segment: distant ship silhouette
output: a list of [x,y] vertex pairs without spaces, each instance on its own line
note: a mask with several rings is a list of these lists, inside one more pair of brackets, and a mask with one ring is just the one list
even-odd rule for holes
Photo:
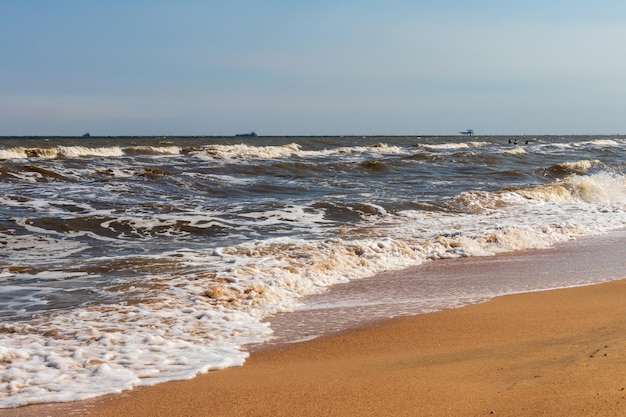
[[253,131],[249,132],[251,133],[236,134],[235,136],[240,137],[256,137],[257,135],[257,133]]

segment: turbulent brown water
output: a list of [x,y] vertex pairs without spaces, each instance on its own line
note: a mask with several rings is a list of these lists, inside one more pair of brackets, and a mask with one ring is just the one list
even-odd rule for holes
[[[551,246],[571,239],[604,234],[626,225],[625,137],[602,136],[544,137],[364,137],[144,138],[126,137],[88,138],[0,138],[0,407],[84,398],[167,380],[187,378],[206,370],[241,364],[247,355],[241,346],[269,339],[271,331],[264,319],[276,313],[295,310],[303,296],[317,294],[334,285],[445,258],[479,256]],[[458,284],[446,283],[424,297],[443,300],[435,308],[444,308],[502,293],[506,284],[493,277],[487,291],[458,293]],[[581,284],[563,277],[556,281],[531,283],[525,290]]]

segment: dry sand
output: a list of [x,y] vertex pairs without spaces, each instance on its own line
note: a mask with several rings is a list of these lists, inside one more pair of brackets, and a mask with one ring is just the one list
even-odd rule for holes
[[[400,318],[337,335],[253,353],[244,366],[209,373],[187,381],[165,383],[73,405],[74,413],[66,412],[62,415],[115,416],[289,416],[487,416],[626,416],[626,279],[599,285],[500,297],[482,304],[417,316]],[[33,415],[48,415],[40,405],[16,410],[3,410],[0,414],[29,412]]]

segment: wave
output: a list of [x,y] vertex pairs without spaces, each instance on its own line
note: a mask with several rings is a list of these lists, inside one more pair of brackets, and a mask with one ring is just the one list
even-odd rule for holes
[[0,167],[0,178],[4,177],[18,179],[30,183],[61,182],[68,182],[73,181],[68,176],[61,174],[50,168],[45,168],[33,165],[25,165],[23,166],[14,166]]
[[552,175],[563,176],[575,173],[578,174],[583,174],[589,171],[592,167],[600,165],[601,161],[595,159],[593,160],[583,160],[568,162],[564,162],[553,165],[547,168],[542,170],[545,174]]
[[390,167],[389,165],[381,161],[377,160],[368,160],[363,162],[358,166],[362,169],[366,171],[384,171],[389,169]]
[[626,203],[626,177],[615,174],[602,172],[591,176],[572,176],[566,181],[566,185],[576,197],[586,202],[595,203]]
[[548,184],[513,190],[507,189],[492,192],[480,191],[470,191],[464,192],[453,198],[446,206],[450,209],[458,212],[477,213],[482,213],[487,210],[506,208],[529,203],[527,201],[561,203],[626,203],[626,177],[617,174],[601,172],[590,175],[571,175],[566,178]]
[[[5,176],[19,179],[26,182],[33,183],[58,182],[76,182],[80,180],[80,176],[76,172],[68,171],[61,173],[50,167],[46,168],[35,165],[19,165],[0,168],[0,176]],[[139,169],[123,168],[94,168],[92,172],[109,177],[123,178],[138,177],[149,179],[157,179],[163,177],[172,175],[172,173],[166,169],[154,167],[144,167]]]
[[47,159],[62,158],[79,158],[85,156],[93,156],[118,157],[124,154],[121,148],[117,147],[91,148],[80,146],[60,146],[47,148],[39,147],[19,147],[2,150],[0,150],[0,159],[16,159],[39,158]]
[[523,147],[519,146],[515,146],[513,147],[508,149],[504,149],[497,152],[499,153],[504,154],[507,154],[518,155],[527,153],[525,149]]
[[597,139],[587,142],[582,143],[585,144],[591,144],[597,146],[609,146],[613,147],[617,146],[621,146],[621,145],[617,140],[613,139]]
[[34,158],[38,157],[45,158],[54,158],[58,155],[58,151],[54,148],[43,148],[33,147],[29,148],[23,147],[12,147],[14,148],[2,149],[0,151],[0,159],[24,159],[32,157]]
[[289,157],[298,153],[301,149],[301,145],[294,143],[280,146],[275,145],[269,146],[254,146],[245,144],[225,145],[220,144],[216,145],[209,145],[200,151],[192,152],[198,156],[211,159],[272,159]]
[[335,155],[376,154],[402,154],[406,153],[405,147],[391,146],[383,143],[366,146],[341,147],[319,150],[307,150],[302,148],[302,145],[294,143],[284,145],[253,146],[246,144],[224,145],[208,145],[202,149],[189,152],[199,157],[210,160],[212,159],[225,160],[234,159],[238,160],[259,159],[271,160],[291,157],[314,158],[328,157]]
[[179,155],[182,151],[180,147],[171,145],[169,146],[132,146],[123,148],[124,153],[130,155]]
[[124,156],[124,151],[119,147],[115,146],[111,147],[96,148],[92,148],[80,146],[61,146],[57,148],[57,157],[61,157],[70,159],[73,158],[78,158],[86,156],[116,157]]
[[59,146],[57,147],[16,147],[5,149],[0,149],[0,159],[8,160],[15,159],[26,159],[30,158],[53,159],[57,158],[70,159],[95,156],[111,158],[120,157],[126,155],[177,155],[181,153],[180,147],[174,146],[138,146],[122,147],[118,146],[98,147],[72,146]]
[[604,172],[591,175],[572,175],[564,179],[549,184],[516,191],[514,192],[526,198],[540,201],[551,202],[573,202],[596,203],[626,203],[626,177],[620,175]]
[[467,143],[447,143],[443,144],[419,144],[419,147],[422,147],[427,149],[438,150],[450,150],[465,149],[470,147],[471,146]]

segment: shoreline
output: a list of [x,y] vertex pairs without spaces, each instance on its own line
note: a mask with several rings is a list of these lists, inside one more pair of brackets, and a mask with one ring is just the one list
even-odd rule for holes
[[597,411],[604,415],[622,415],[626,410],[625,352],[626,342],[626,280],[597,285],[500,297],[484,303],[423,315],[401,318],[332,336],[253,354],[246,365],[201,376],[194,380],[143,388],[119,398],[104,400],[91,411],[90,416],[204,415],[209,416],[256,415],[289,416],[349,415],[353,416],[408,415],[456,416],[497,414],[504,415],[590,415]]
[[619,229],[605,235],[591,236],[560,243],[550,248],[503,253],[493,256],[442,259],[394,271],[383,272],[374,276],[335,285],[325,292],[303,298],[303,305],[295,311],[279,314],[266,319],[274,331],[271,339],[262,344],[246,346],[250,352],[275,347],[285,343],[295,343],[385,321],[394,317],[419,315],[484,302],[498,296],[598,284],[623,278],[624,263],[621,259],[626,259],[626,229]]
[[402,317],[312,340],[253,352],[244,366],[211,372],[190,380],[169,382],[82,402],[66,404],[63,412],[53,406],[31,406],[10,410],[0,410],[1,416],[52,415],[80,414],[93,417],[116,416],[259,416],[371,416],[390,415],[394,416],[559,415],[577,416],[600,415],[625,415],[626,408],[626,279],[594,285],[501,296],[483,303],[421,315]]
[[[626,256],[626,230],[622,229],[604,235],[566,242],[551,248],[502,254],[492,257],[463,258],[442,260],[337,285],[331,291],[305,298],[306,305],[300,310],[275,316],[268,319],[275,332],[275,338],[264,343],[245,347],[250,355],[242,369],[248,369],[252,363],[274,353],[286,352],[326,340],[339,345],[339,350],[344,349],[341,345],[353,341],[344,341],[344,337],[362,332],[378,332],[399,320],[427,321],[453,311],[468,311],[507,297],[520,297],[519,308],[524,308],[534,294],[590,289],[603,283],[626,282],[626,277],[623,273]],[[146,390],[162,390],[165,398],[172,394],[169,390],[181,384],[196,392],[195,384],[205,385],[205,378],[232,372],[238,366],[200,375],[190,380],[164,382],[153,386],[138,387],[132,390],[75,402],[38,404],[11,409],[0,409],[0,417],[59,417],[69,415],[87,415],[91,412],[96,416],[116,415],[121,410],[108,414],[105,410],[119,402],[126,403],[126,398],[143,397]],[[439,296],[428,287],[433,283],[454,288],[456,297],[462,295],[462,289],[469,286],[474,297],[466,298],[457,305],[443,304],[430,304]],[[483,284],[497,281],[501,294],[491,293],[492,287]],[[387,348],[391,351],[403,348],[392,343],[395,337],[391,334]],[[459,328],[459,335],[469,340],[474,336]],[[363,348],[376,345],[376,341],[371,339],[365,344],[361,343]],[[518,283],[535,288],[525,292]],[[136,414],[122,413],[126,415],[151,415],[138,410]],[[569,286],[558,286],[566,276]],[[419,294],[418,298],[406,298],[408,294]],[[508,315],[519,315],[519,311],[508,311]],[[436,338],[441,336],[435,332],[427,337]],[[199,390],[212,392],[211,386]],[[194,412],[190,415],[213,415]],[[283,358],[287,364],[294,358]],[[280,360],[275,366],[283,366]],[[541,285],[536,287],[538,277]],[[247,410],[255,416],[254,410]],[[396,305],[390,306],[391,299]],[[216,415],[235,415],[225,413]]]

